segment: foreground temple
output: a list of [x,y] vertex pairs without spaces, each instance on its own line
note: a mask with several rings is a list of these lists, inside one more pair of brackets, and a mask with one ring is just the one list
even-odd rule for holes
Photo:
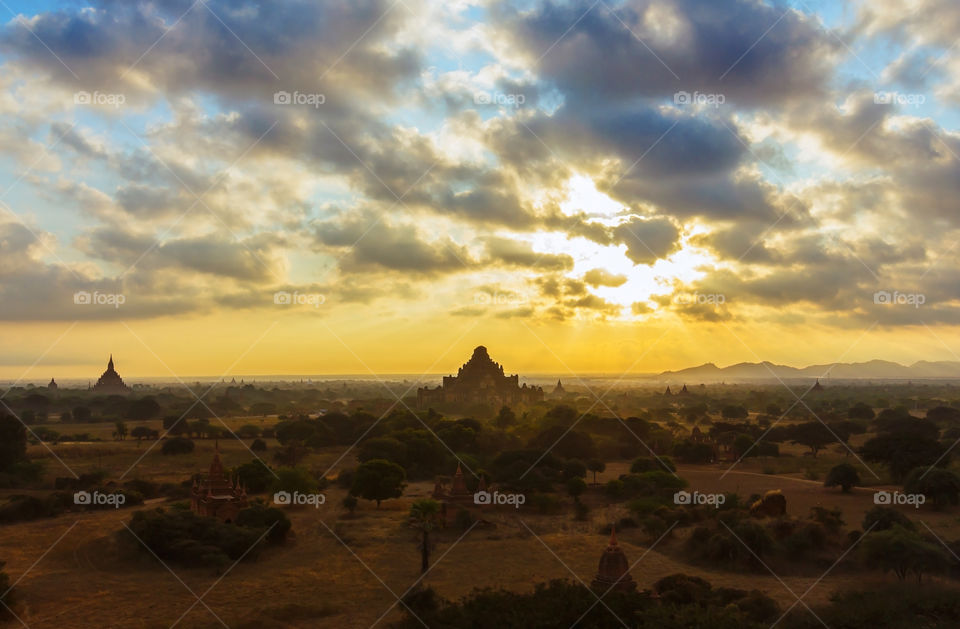
[[502,366],[491,359],[484,346],[478,346],[474,351],[472,356],[458,371],[457,376],[444,376],[441,386],[432,389],[428,387],[418,388],[418,406],[423,409],[433,404],[486,404],[496,407],[521,403],[532,403],[544,400],[544,392],[542,387],[529,387],[525,384],[519,385],[519,375],[506,376]]
[[614,526],[611,531],[611,535],[609,543],[602,555],[599,562],[598,573],[591,584],[593,589],[602,593],[612,589],[623,592],[633,592],[636,588],[636,584],[629,572],[631,566],[618,543]]
[[115,369],[111,353],[106,371],[100,377],[92,389],[93,391],[103,393],[118,394],[129,393],[131,389],[126,385]]
[[234,522],[240,511],[248,506],[248,499],[246,491],[239,483],[232,483],[225,474],[219,455],[219,451],[216,451],[207,476],[202,482],[193,484],[191,495],[191,510],[202,516],[214,517],[226,523]]

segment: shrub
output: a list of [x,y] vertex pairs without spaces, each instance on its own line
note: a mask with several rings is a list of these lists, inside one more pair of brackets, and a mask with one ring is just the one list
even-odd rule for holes
[[670,457],[666,456],[661,456],[657,458],[651,457],[640,457],[634,460],[631,465],[630,472],[635,474],[654,471],[665,472],[676,472],[676,466]]
[[274,473],[260,460],[256,459],[241,465],[234,469],[234,473],[249,493],[261,493],[267,491],[275,479]]
[[165,440],[161,450],[163,455],[171,455],[188,454],[193,452],[195,448],[195,445],[193,441],[187,438],[179,437],[175,437]]
[[849,493],[851,488],[860,484],[859,474],[854,466],[848,463],[842,463],[831,468],[824,483],[824,487],[829,487],[840,486],[844,493]]
[[904,484],[904,492],[912,494],[922,494],[931,501],[936,509],[942,509],[950,505],[957,505],[960,501],[960,477],[952,471],[946,469],[921,467],[913,470],[906,478]]
[[908,517],[898,510],[894,508],[885,506],[876,506],[867,512],[862,523],[862,529],[865,531],[881,531],[890,529],[896,526],[900,526],[911,531],[915,529],[915,525]]
[[250,447],[251,451],[256,452],[262,452],[267,450],[267,445],[262,439],[258,438],[252,442]]

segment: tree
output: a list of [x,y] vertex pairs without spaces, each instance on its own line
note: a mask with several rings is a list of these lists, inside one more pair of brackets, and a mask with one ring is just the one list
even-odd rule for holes
[[271,491],[276,492],[281,492],[308,494],[316,493],[319,487],[317,479],[305,469],[298,467],[283,467],[276,470],[276,477],[272,484]]
[[872,420],[875,416],[873,409],[868,405],[862,402],[859,402],[848,409],[848,419],[859,419]]
[[130,433],[131,436],[137,439],[138,443],[143,439],[147,439],[152,438],[155,432],[148,427],[144,426],[135,426]]
[[274,473],[265,464],[259,460],[255,459],[247,463],[241,465],[234,469],[234,474],[243,485],[247,491],[253,494],[260,493],[266,491],[275,479]]
[[383,459],[373,459],[358,466],[354,472],[354,478],[350,493],[365,499],[375,501],[378,509],[382,500],[400,497],[405,487],[406,473],[400,465]]
[[722,408],[721,413],[722,417],[726,419],[746,419],[748,416],[748,410],[742,406],[734,405],[727,405]]
[[824,483],[824,487],[831,487],[840,486],[843,493],[849,493],[852,487],[860,484],[860,480],[859,475],[855,467],[847,463],[842,463],[831,468]]
[[91,411],[89,408],[82,406],[78,406],[73,408],[72,413],[74,421],[81,423],[83,423],[91,421],[92,415]]
[[512,409],[507,406],[502,406],[495,420],[495,425],[500,428],[503,429],[513,425],[516,423],[516,416]]
[[590,459],[587,464],[587,469],[593,473],[593,484],[596,485],[597,483],[597,472],[601,473],[605,471],[606,465],[602,460],[596,459]]
[[124,440],[128,433],[127,427],[124,421],[117,421],[115,424],[115,429],[114,434],[118,440]]
[[579,496],[586,490],[586,483],[581,477],[574,477],[567,480],[566,486],[568,494],[576,500],[579,500]]
[[422,499],[414,502],[410,509],[410,525],[420,533],[419,545],[421,552],[421,574],[425,574],[429,568],[430,541],[429,534],[439,523],[440,505],[437,501],[430,499]]
[[243,438],[247,438],[252,439],[256,438],[260,436],[261,431],[260,427],[251,424],[247,424],[240,427],[237,431],[237,435]]
[[[950,458],[943,455],[944,449],[936,437],[938,431],[933,424],[924,420],[906,420],[905,422],[889,425],[889,429],[868,440],[859,451],[865,460],[887,465],[894,481],[901,482],[909,472],[915,468],[935,464],[945,466]],[[932,433],[928,428],[933,428]]]
[[188,454],[194,451],[195,445],[193,441],[189,439],[181,437],[177,437],[165,440],[161,449],[162,454],[167,455],[171,455]]
[[861,526],[864,531],[879,531],[888,530],[896,526],[911,530],[915,530],[915,524],[905,515],[897,509],[890,507],[879,505],[868,511],[865,515]]
[[125,417],[132,420],[146,420],[155,418],[160,414],[161,407],[152,396],[147,396],[131,403],[126,412]]
[[26,459],[27,432],[25,426],[13,416],[4,415],[0,417],[0,471],[10,470],[16,464]]
[[906,478],[904,484],[904,492],[911,494],[922,494],[932,501],[935,508],[939,510],[951,505],[957,505],[960,501],[960,477],[952,471],[938,468],[921,467],[913,470]]
[[343,498],[342,504],[348,511],[351,516],[353,515],[358,503],[357,498],[354,496],[349,494]]
[[947,556],[940,545],[926,540],[917,533],[896,525],[889,530],[868,533],[862,544],[861,554],[868,567],[894,572],[902,582],[911,572],[916,575],[918,582],[922,582],[923,575],[944,570],[947,564]]
[[266,443],[262,440],[258,438],[252,442],[250,447],[251,451],[258,452],[266,451],[267,447]]
[[824,424],[819,421],[812,421],[794,425],[790,431],[790,441],[794,443],[798,443],[809,447],[815,458],[821,448],[837,440],[837,438]]

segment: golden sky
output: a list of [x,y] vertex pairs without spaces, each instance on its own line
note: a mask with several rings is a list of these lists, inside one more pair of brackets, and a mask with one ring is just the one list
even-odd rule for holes
[[111,351],[124,377],[454,372],[480,343],[511,373],[649,373],[701,364],[767,360],[794,365],[871,360],[960,360],[959,248],[960,236],[960,62],[951,50],[960,20],[960,5],[946,0],[920,0],[907,16],[898,2],[792,3],[625,0],[611,3],[489,0],[425,1],[233,2],[210,0],[208,11],[183,11],[178,2],[93,2],[87,7],[46,1],[12,5],[20,14],[0,27],[0,379],[96,378]]

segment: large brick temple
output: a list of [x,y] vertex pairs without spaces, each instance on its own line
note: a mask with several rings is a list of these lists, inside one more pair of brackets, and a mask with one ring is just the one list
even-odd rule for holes
[[544,400],[543,387],[520,385],[518,375],[505,376],[503,367],[492,360],[484,346],[477,346],[469,360],[459,368],[457,376],[444,376],[441,386],[434,388],[424,387],[418,389],[418,406],[423,409],[433,405],[469,404],[484,404],[496,407],[521,403],[532,403]]

